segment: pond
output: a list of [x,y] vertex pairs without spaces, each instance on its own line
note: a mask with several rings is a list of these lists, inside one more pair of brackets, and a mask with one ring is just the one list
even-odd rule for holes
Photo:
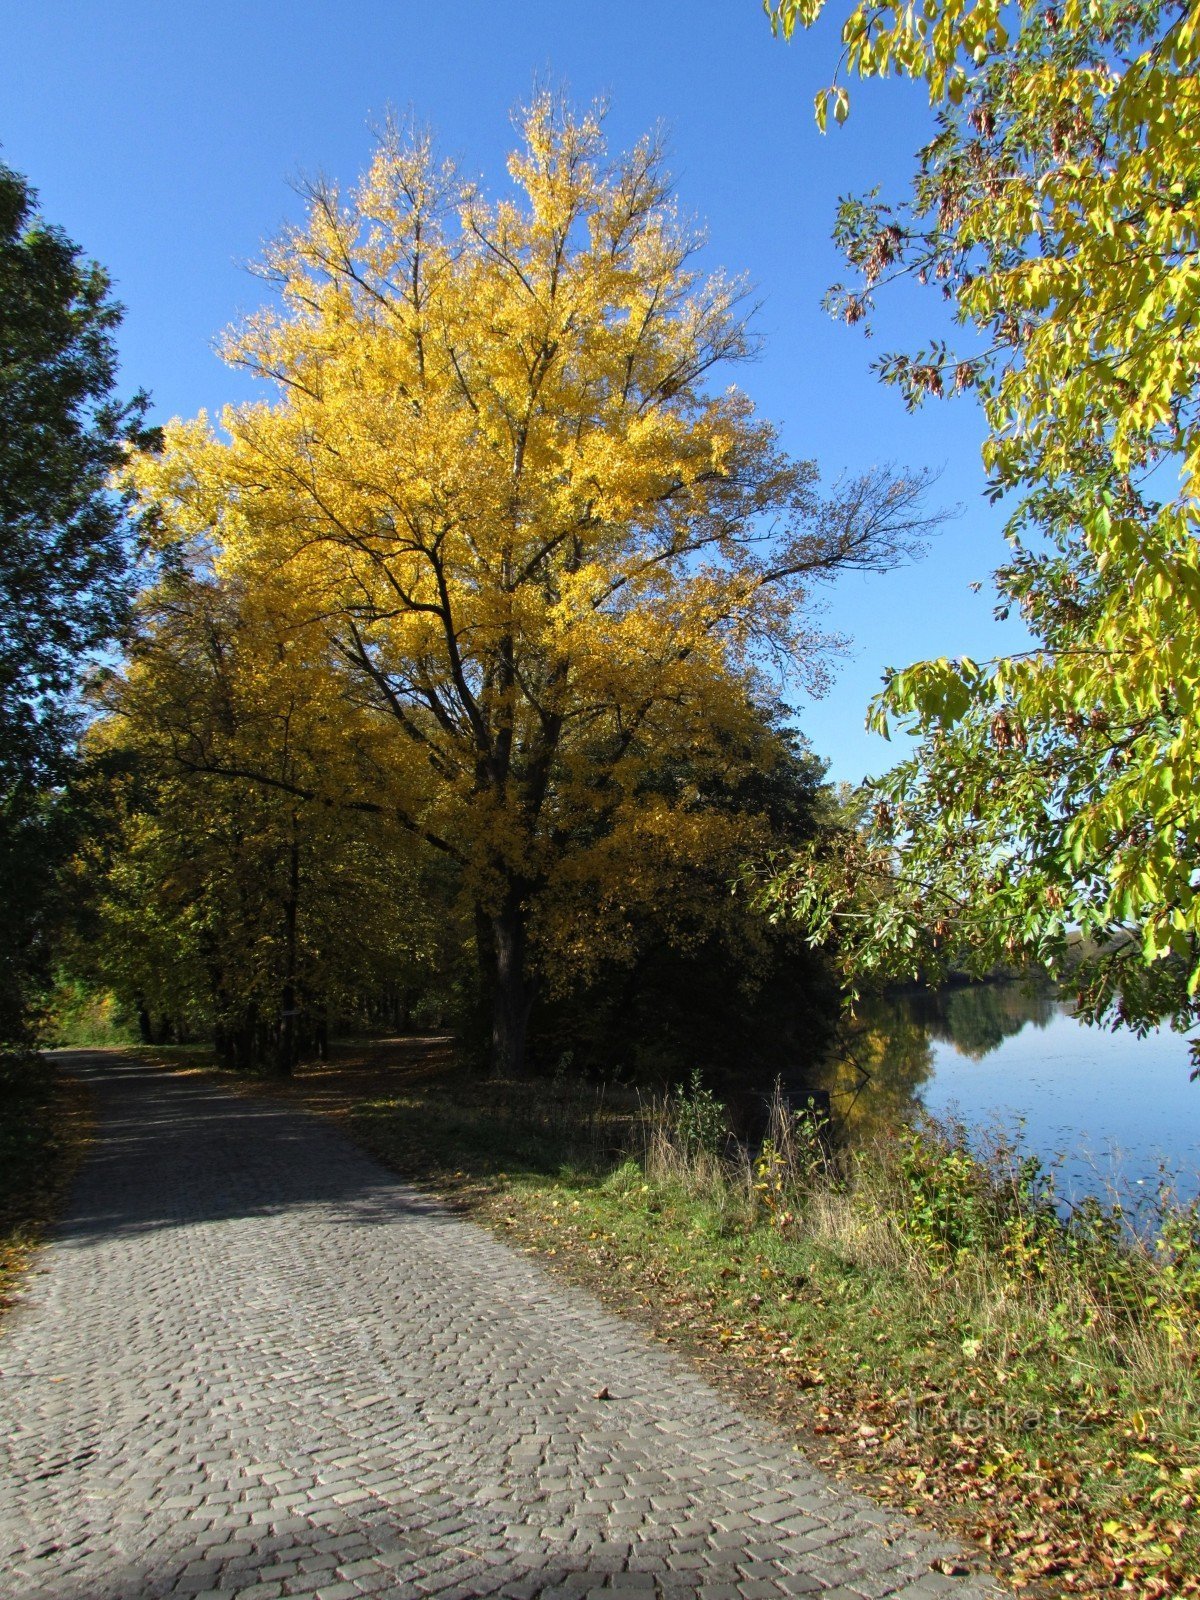
[[982,1145],[997,1131],[1020,1135],[1022,1149],[1056,1168],[1060,1193],[1070,1201],[1091,1193],[1106,1200],[1119,1194],[1126,1203],[1155,1195],[1165,1173],[1182,1201],[1200,1196],[1200,1082],[1189,1082],[1190,1062],[1187,1039],[1165,1028],[1140,1039],[1125,1030],[1115,1033],[1081,1023],[1052,991],[1035,991],[1018,983],[991,983],[896,995],[864,1005],[849,1054],[825,1075],[833,1113],[858,1134],[897,1125],[922,1107],[938,1119],[959,1118]]

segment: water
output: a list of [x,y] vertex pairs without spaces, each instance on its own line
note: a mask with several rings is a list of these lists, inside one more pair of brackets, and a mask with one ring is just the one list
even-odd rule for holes
[[1200,1081],[1192,1084],[1187,1039],[1165,1028],[1140,1039],[1126,1031],[1114,1033],[1082,1023],[1051,992],[1032,993],[1019,984],[995,984],[911,994],[876,1002],[864,1011],[851,1054],[830,1073],[831,1108],[855,1129],[876,1129],[903,1121],[922,1106],[937,1118],[958,1117],[982,1144],[993,1129],[1020,1135],[1022,1149],[1057,1167],[1060,1190],[1067,1199],[1154,1196],[1166,1172],[1183,1201],[1200,1196]]

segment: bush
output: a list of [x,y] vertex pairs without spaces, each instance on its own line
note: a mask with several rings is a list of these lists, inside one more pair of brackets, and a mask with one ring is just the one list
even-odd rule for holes
[[672,1100],[672,1132],[681,1151],[689,1157],[702,1156],[716,1157],[721,1153],[729,1137],[728,1109],[703,1083],[700,1068],[694,1068],[687,1087],[679,1086]]

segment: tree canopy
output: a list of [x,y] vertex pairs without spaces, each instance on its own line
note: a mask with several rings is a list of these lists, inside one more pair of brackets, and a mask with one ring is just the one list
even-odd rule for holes
[[47,919],[53,895],[53,865],[65,843],[64,814],[52,791],[63,781],[78,729],[76,696],[89,655],[114,637],[122,622],[128,597],[131,528],[125,501],[109,487],[131,444],[150,442],[142,426],[146,402],[141,394],[124,403],[116,395],[115,331],[122,312],[110,296],[107,274],[37,212],[35,195],[23,178],[0,163],[0,553],[0,896],[7,910],[0,936],[0,1037],[10,1039],[22,1030],[47,957]]
[[[761,714],[780,664],[819,676],[825,645],[806,605],[812,583],[847,567],[883,568],[913,549],[928,526],[921,477],[879,470],[822,496],[813,464],[791,460],[742,393],[709,387],[713,374],[754,352],[736,283],[698,271],[699,236],[678,214],[655,142],[610,158],[599,121],[542,96],[524,117],[522,143],[508,161],[515,194],[494,203],[435,156],[428,137],[389,130],[357,191],[312,185],[308,218],[273,247],[262,269],[279,298],[229,337],[226,355],[272,384],[270,399],[167,428],[165,451],[141,458],[131,477],[177,560],[202,562],[268,621],[277,649],[260,654],[244,679],[244,704],[271,705],[283,659],[307,662],[311,698],[324,701],[325,755],[300,776],[187,734],[173,748],[182,767],[270,786],[307,803],[378,814],[452,864],[472,913],[492,1004],[492,1054],[498,1066],[519,1065],[533,992],[622,942],[629,908],[756,830],[754,819],[708,803],[704,774],[773,765],[780,745]],[[687,761],[689,782],[655,786],[665,760]]]
[[436,920],[445,914],[414,862],[414,841],[375,808],[304,803],[332,751],[331,726],[343,713],[323,663],[294,648],[272,611],[235,583],[217,581],[203,565],[180,561],[142,599],[127,667],[95,686],[103,714],[88,733],[84,792],[89,804],[89,839],[75,862],[81,893],[80,933],[69,956],[72,971],[111,992],[148,1038],[210,1030],[220,1054],[230,1066],[291,1070],[300,1054],[324,1047],[328,1017],[359,1022],[388,990],[427,975],[432,956],[444,952]]
[[[939,116],[906,200],[888,204],[876,194],[842,203],[836,233],[857,279],[831,297],[848,322],[869,320],[874,293],[902,274],[939,285],[965,332],[961,351],[938,339],[879,363],[910,403],[962,390],[977,395],[989,430],[983,453],[996,495],[1012,495],[1011,557],[998,574],[1002,611],[1018,608],[1035,639],[1030,651],[988,663],[936,660],[891,673],[871,720],[918,736],[914,754],[872,788],[866,830],[849,832],[835,857],[799,863],[776,884],[772,903],[840,931],[857,972],[1029,958],[1074,975],[1088,1012],[1141,1026],[1165,1016],[1187,1025],[1200,987],[1199,808],[1195,775],[1200,647],[1200,412],[1197,405],[1200,266],[1200,9],[1150,0],[1001,7],[990,0],[928,0],[921,8],[858,6],[846,17],[844,67],[863,76],[898,70],[925,81]],[[772,13],[784,32],[811,21],[821,6],[785,0]],[[838,84],[819,103],[844,117],[850,101]]]

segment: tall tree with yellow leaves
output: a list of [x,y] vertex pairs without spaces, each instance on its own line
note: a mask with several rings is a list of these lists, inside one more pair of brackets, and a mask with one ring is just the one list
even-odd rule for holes
[[[821,498],[813,465],[789,459],[743,394],[708,387],[713,371],[752,355],[740,285],[698,270],[699,236],[678,214],[655,142],[610,160],[597,115],[575,116],[544,96],[524,116],[522,144],[508,160],[516,195],[493,203],[435,158],[428,139],[388,132],[356,193],[314,185],[308,219],[271,249],[264,270],[281,299],[229,337],[227,358],[272,382],[272,399],[226,411],[218,434],[204,417],[168,428],[165,452],[138,463],[133,478],[168,539],[210,553],[218,579],[265,597],[289,646],[320,661],[346,712],[331,736],[322,800],[379,808],[457,864],[472,902],[492,1003],[492,1063],[505,1070],[520,1066],[533,987],[554,953],[538,942],[536,913],[570,880],[572,865],[634,812],[641,773],[668,755],[741,748],[755,761],[765,672],[781,666],[819,677],[824,642],[804,613],[810,584],[847,567],[882,569],[911,552],[927,528],[922,478],[880,470]],[[628,850],[608,852],[609,871],[636,874],[645,868],[644,830],[628,826]],[[671,802],[693,845],[711,820],[684,795]]]

